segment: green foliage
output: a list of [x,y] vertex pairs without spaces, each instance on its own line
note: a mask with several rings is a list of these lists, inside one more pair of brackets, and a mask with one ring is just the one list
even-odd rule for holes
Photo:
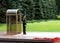
[[[39,21],[40,19],[56,19],[56,16],[59,10],[60,11],[60,10],[57,9],[57,6],[58,6],[58,9],[60,4],[59,3],[58,4],[56,2],[58,2],[59,0],[58,1],[57,0],[55,1],[55,0],[10,0],[8,1],[8,0],[3,0],[0,2],[0,7],[1,9],[0,9],[0,22],[2,22],[2,21],[5,22],[5,14],[6,14],[6,11],[7,9],[20,9],[22,15],[24,14],[27,15],[27,20],[34,20],[34,19],[38,19]],[[4,21],[3,20],[4,19]],[[57,5],[56,5],[57,4]],[[57,11],[58,10],[58,11]]]
[[7,4],[6,6],[6,1],[4,0],[2,0],[0,4],[0,22],[3,23],[5,22],[5,14],[7,7],[6,9]]
[[0,4],[0,23],[5,23],[6,19],[5,20],[6,16],[5,18],[6,14],[6,10],[8,9],[12,9],[11,8],[13,9],[16,8],[16,3],[14,1],[10,0],[9,1],[7,0],[2,0]]
[[22,0],[21,3],[21,4],[23,11],[22,12],[23,14],[27,14],[27,18],[31,20],[34,19],[34,5],[33,7],[34,3],[33,0]]
[[41,0],[40,2],[40,6],[42,17],[48,19],[55,19],[56,17],[57,11],[57,7],[55,1],[56,0]]
[[23,12],[27,12],[25,13],[22,14],[27,14],[27,18],[31,20],[34,19],[56,19],[57,10],[56,1],[54,0],[23,0],[21,1],[21,5],[23,8]]
[[58,9],[58,14],[60,14],[60,0],[56,0],[56,2]]

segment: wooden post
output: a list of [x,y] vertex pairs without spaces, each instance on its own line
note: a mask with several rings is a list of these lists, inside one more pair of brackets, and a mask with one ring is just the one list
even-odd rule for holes
[[[18,27],[19,27],[19,24],[18,23],[19,21],[18,21],[18,16],[20,16],[19,20],[20,19],[20,29],[21,29],[21,15],[18,12],[19,10],[16,9],[10,9],[10,10],[7,10],[6,14],[7,34],[12,35],[21,33],[21,32]],[[17,21],[15,23],[12,22],[13,21],[12,17],[14,16],[16,18],[16,20],[14,20],[14,21]],[[16,26],[16,28],[13,28],[13,25]],[[13,29],[16,29],[15,31],[12,31]],[[9,26],[9,22],[10,22],[10,27],[8,27]],[[9,18],[7,18],[8,16]],[[9,20],[10,19],[10,20]],[[18,30],[19,30],[19,31]],[[19,31],[20,31],[20,32]]]

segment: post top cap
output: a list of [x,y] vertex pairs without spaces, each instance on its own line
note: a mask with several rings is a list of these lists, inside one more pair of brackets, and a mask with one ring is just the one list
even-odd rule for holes
[[6,13],[9,14],[15,14],[19,12],[19,9],[8,9]]

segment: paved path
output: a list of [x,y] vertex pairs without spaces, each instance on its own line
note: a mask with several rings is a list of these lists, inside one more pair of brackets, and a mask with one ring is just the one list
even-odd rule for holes
[[30,37],[30,39],[37,37],[38,38],[53,38],[60,37],[60,32],[27,32],[27,34],[25,35],[21,34],[13,35],[15,36],[19,36],[17,37],[21,36]]
[[[25,34],[24,36],[23,33],[15,35],[5,35],[1,33],[3,32],[0,32],[0,38],[10,38],[23,39],[27,39],[40,38],[54,38],[59,37],[60,39],[60,32],[27,32],[26,36]],[[5,32],[5,34],[6,34],[6,33]]]

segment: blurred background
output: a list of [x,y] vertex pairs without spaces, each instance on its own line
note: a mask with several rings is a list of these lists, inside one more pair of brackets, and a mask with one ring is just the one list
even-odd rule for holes
[[6,31],[6,10],[9,9],[19,9],[21,11],[21,15],[26,15],[27,16],[26,20],[27,18],[27,31],[33,31],[46,32],[60,32],[60,0],[0,0],[0,31]]

